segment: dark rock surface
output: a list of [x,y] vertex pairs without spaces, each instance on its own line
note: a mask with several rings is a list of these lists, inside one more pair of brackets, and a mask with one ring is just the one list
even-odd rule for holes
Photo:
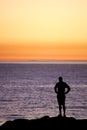
[[14,129],[17,130],[15,129],[19,130],[18,129],[22,130],[20,129],[24,130],[22,129],[27,130],[31,130],[35,129],[37,130],[46,129],[50,130],[49,129],[57,130],[55,129],[59,130],[66,129],[64,130],[77,129],[87,130],[87,119],[76,119],[72,117],[54,117],[44,116],[44,117],[37,119],[27,120],[29,119],[16,119],[12,121],[8,121],[3,124],[0,126],[0,130],[7,130],[12,129],[10,130]]

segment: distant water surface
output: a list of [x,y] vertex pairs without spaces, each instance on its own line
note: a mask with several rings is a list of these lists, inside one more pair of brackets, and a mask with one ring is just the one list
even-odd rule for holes
[[70,93],[68,95],[67,93],[66,102],[66,110],[67,116],[71,116],[76,118],[78,119],[82,118],[87,119],[87,64],[85,63],[81,64],[77,63],[53,63],[55,64],[49,63],[0,63],[0,124],[4,123],[5,121],[10,120],[21,118],[33,119],[42,117],[43,116],[47,115],[51,117],[52,116],[57,116],[59,112],[58,111],[58,106],[55,92],[54,91],[54,87],[57,81],[59,76],[63,76],[65,82],[66,82],[70,85],[71,89]]

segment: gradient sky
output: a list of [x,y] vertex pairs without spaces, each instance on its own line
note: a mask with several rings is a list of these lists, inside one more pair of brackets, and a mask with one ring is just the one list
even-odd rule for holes
[[19,61],[38,60],[87,60],[87,0],[0,0],[0,61]]

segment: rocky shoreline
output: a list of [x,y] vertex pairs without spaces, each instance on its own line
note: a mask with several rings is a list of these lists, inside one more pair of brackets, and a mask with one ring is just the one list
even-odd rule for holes
[[84,130],[87,129],[87,119],[76,119],[72,117],[58,117],[60,116],[54,117],[45,116],[43,117],[42,117],[38,119],[30,119],[32,120],[24,119],[16,119],[12,121],[8,121],[3,124],[0,126],[0,130],[7,130],[12,129],[10,130],[15,129],[15,130],[17,129],[24,130],[22,129],[27,130],[31,130],[35,129],[39,130],[44,129],[54,129],[52,130],[58,129],[56,130],[64,129],[68,130],[73,129],[80,129]]

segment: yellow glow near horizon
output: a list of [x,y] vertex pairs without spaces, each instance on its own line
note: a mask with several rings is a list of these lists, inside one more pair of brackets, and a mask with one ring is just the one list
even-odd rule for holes
[[66,0],[14,0],[0,0],[0,53],[0,59],[1,61],[5,61],[12,60],[10,61],[19,60],[50,60],[87,60],[87,1],[85,0],[72,0],[74,1]]

